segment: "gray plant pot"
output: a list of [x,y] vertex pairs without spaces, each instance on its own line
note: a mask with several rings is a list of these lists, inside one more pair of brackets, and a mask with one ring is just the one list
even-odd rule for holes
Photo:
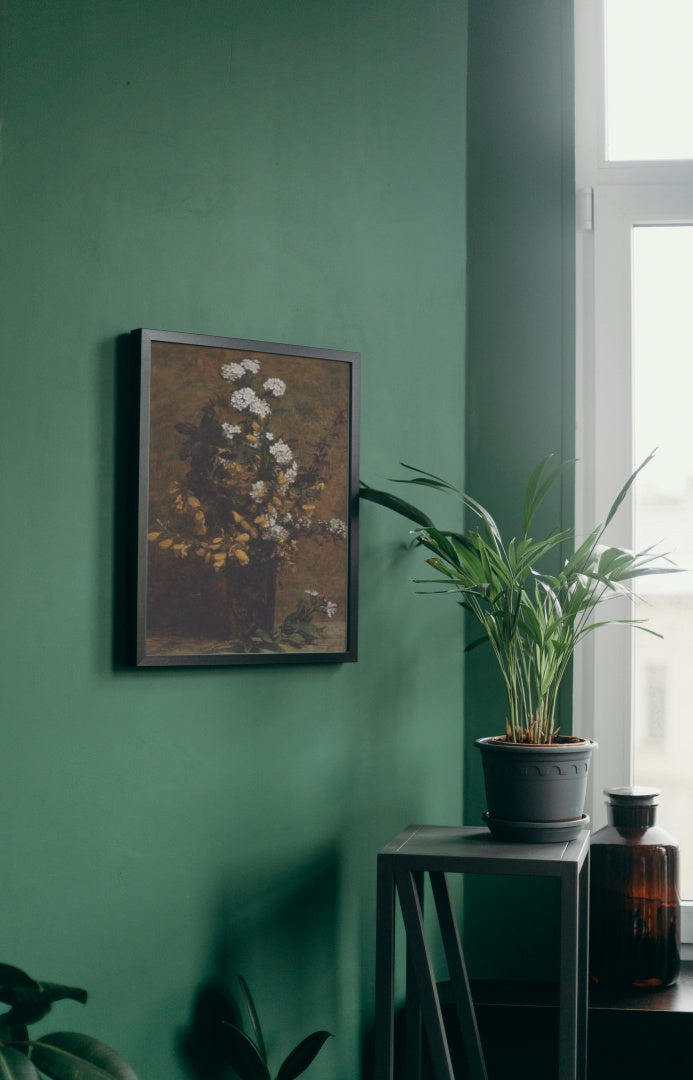
[[549,745],[510,744],[497,736],[477,739],[475,743],[481,752],[488,812],[483,816],[495,839],[535,843],[557,842],[574,838],[590,822],[584,810],[589,764],[597,742],[586,739],[559,738],[557,742]]

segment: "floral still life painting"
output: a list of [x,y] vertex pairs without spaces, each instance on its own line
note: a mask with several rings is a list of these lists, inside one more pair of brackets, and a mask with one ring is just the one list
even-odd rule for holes
[[358,354],[249,341],[138,329],[132,334],[141,367],[141,384],[137,663],[144,665],[315,662],[356,659],[356,544],[354,516],[358,493],[356,413]]

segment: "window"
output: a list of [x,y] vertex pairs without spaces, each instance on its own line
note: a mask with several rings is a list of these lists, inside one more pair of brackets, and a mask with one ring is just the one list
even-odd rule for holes
[[690,62],[690,42],[693,35],[693,6],[689,0],[607,0],[604,6],[605,138],[605,158],[609,161],[661,161],[693,158],[693,130],[690,119],[693,102],[693,68]]
[[[576,0],[576,160],[578,212],[577,473],[576,531],[579,537],[604,514],[628,474],[656,446],[656,457],[639,478],[632,501],[621,509],[611,534],[612,541],[639,548],[653,543],[670,550],[677,565],[693,567],[693,138],[693,68],[684,48],[693,30],[693,4],[688,0]],[[595,828],[605,823],[602,788],[635,782],[662,788],[661,823],[682,840],[682,894],[691,901],[684,912],[683,939],[693,943],[693,773],[685,773],[683,747],[693,741],[690,704],[693,682],[693,572],[654,579],[638,591],[645,601],[634,613],[665,638],[615,627],[599,631],[576,661],[575,712],[581,730],[591,721],[600,748],[594,758],[591,814]],[[632,614],[626,603],[617,614],[627,618]]]
[[634,664],[636,672],[635,679],[642,679],[642,685],[636,685],[634,723],[636,745],[642,750],[636,754],[637,762],[652,760],[653,754],[666,745],[668,703],[667,698],[667,668],[665,664],[640,661]]

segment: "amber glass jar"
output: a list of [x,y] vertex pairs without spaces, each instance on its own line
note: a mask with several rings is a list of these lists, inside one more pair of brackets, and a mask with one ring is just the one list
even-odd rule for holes
[[652,788],[630,787],[605,790],[608,824],[592,835],[590,851],[590,979],[593,984],[616,989],[658,988],[673,984],[678,977],[680,962],[680,907],[678,881],[678,842],[654,823],[660,792]]

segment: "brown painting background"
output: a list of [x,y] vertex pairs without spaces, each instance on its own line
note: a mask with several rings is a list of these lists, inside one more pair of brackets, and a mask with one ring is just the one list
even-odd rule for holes
[[[228,399],[236,386],[220,378],[221,365],[248,357],[260,361],[262,381],[275,376],[286,382],[286,394],[278,399],[266,395],[273,411],[266,425],[276,439],[285,439],[300,467],[312,463],[318,439],[332,432],[325,487],[316,506],[315,518],[349,520],[349,452],[350,364],[342,361],[155,341],[151,345],[149,480],[149,530],[156,529],[157,520],[174,521],[172,481],[183,479],[190,465],[179,456],[185,438],[174,429],[177,423],[199,424],[202,408],[221,393]],[[190,558],[181,560],[149,543],[146,655],[195,654],[237,651],[237,644],[224,638],[222,614],[226,599],[224,576]],[[294,566],[282,564],[277,577],[275,628],[297,604],[306,589],[313,589],[338,604],[332,621],[318,613],[312,621],[324,631],[323,639],[305,645],[299,652],[343,652],[347,648],[348,541],[328,537],[321,541],[301,532]],[[238,422],[238,412],[229,404],[228,411],[217,409],[220,421]]]

